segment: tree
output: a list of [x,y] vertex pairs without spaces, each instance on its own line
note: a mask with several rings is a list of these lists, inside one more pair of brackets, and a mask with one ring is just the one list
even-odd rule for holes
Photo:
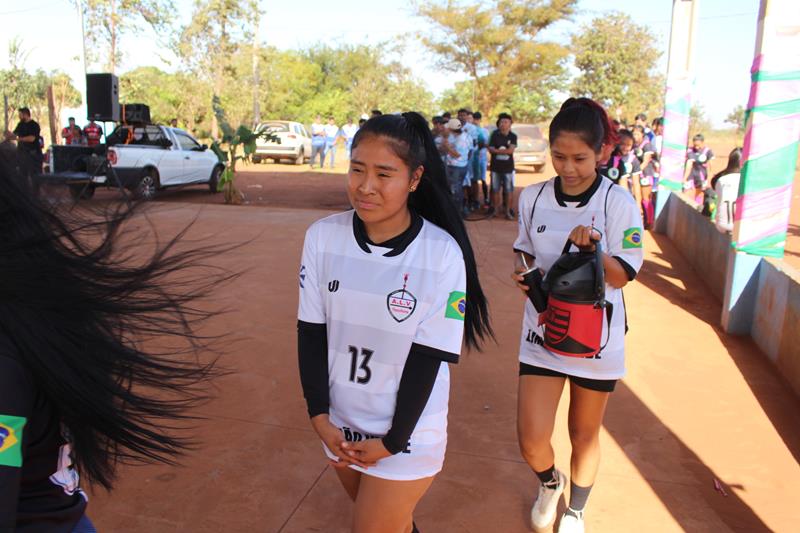
[[402,46],[393,49],[387,42],[376,46],[356,45],[345,45],[334,48],[326,46],[316,46],[306,51],[306,56],[310,62],[319,66],[322,76],[319,90],[321,94],[339,95],[339,107],[327,111],[340,121],[350,116],[365,114],[375,107],[389,112],[415,110],[427,114],[433,110],[433,96],[420,81],[414,78],[410,70],[391,56],[402,55]]
[[139,33],[143,22],[161,34],[172,21],[175,8],[172,0],[73,0],[83,12],[86,27],[85,34],[87,49],[90,56],[87,61],[98,62],[105,58],[104,67],[113,74],[122,57],[121,47],[119,45],[121,37],[127,33]]
[[[0,70],[0,85],[2,92],[8,99],[8,108],[6,112],[11,122],[16,111],[21,107],[26,107],[30,108],[32,116],[42,127],[42,132],[47,132],[49,128],[49,119],[47,111],[47,88],[52,85],[53,89],[56,117],[60,116],[61,110],[65,107],[78,107],[81,103],[81,95],[72,83],[71,79],[66,73],[57,70],[48,73],[40,69],[33,73],[28,72],[25,68],[25,63],[28,54],[23,48],[21,39],[12,39],[9,45],[9,52],[8,61],[10,68],[6,70]],[[13,123],[8,125],[13,128]],[[50,141],[56,142],[57,138]]]
[[690,137],[698,133],[706,133],[712,129],[712,125],[706,115],[702,104],[698,103],[694,103],[690,109],[689,120],[689,133]]
[[80,107],[82,103],[82,95],[73,84],[69,75],[62,71],[56,70],[49,73],[49,84],[52,85],[55,107],[55,116],[60,117],[62,109]]
[[[215,139],[219,139],[219,123],[217,110],[222,109],[222,95],[225,84],[225,76],[232,72],[232,62],[234,55],[240,48],[242,44],[251,42],[254,29],[252,14],[258,10],[257,0],[196,0],[194,12],[191,21],[183,30],[179,38],[176,48],[179,55],[187,64],[190,72],[202,79],[207,80],[211,83],[211,99],[210,106],[215,111],[211,113],[211,136]],[[239,83],[238,90],[242,93],[246,92]]]
[[745,111],[744,106],[738,105],[726,116],[725,122],[728,123],[733,124],[736,128],[739,133],[744,132],[745,128]]
[[[420,33],[421,42],[436,56],[438,67],[449,72],[466,73],[473,83],[474,103],[482,112],[492,114],[507,109],[514,101],[524,109],[529,103],[520,101],[516,88],[523,85],[528,91],[549,94],[551,87],[565,76],[564,62],[568,51],[561,45],[541,40],[539,34],[554,23],[573,14],[577,0],[497,0],[462,6],[453,1],[424,0],[415,6],[417,14],[432,25],[431,29]],[[551,101],[545,100],[535,107],[545,105],[547,114],[553,111]]]
[[572,88],[573,94],[591,97],[606,106],[616,118],[632,120],[635,114],[645,112],[651,117],[660,113],[664,84],[663,78],[655,72],[660,53],[654,46],[656,39],[647,27],[637,24],[628,15],[618,12],[609,12],[601,17],[595,18],[572,37],[572,49],[575,65],[581,73],[573,82]]

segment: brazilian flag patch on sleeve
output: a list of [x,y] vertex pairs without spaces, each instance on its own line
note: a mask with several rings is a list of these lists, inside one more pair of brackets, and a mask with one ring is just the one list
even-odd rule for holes
[[642,248],[642,232],[641,228],[630,228],[624,232],[623,245],[623,249],[627,249]]
[[466,306],[466,295],[464,292],[452,291],[449,296],[446,308],[445,317],[447,318],[464,321]]
[[0,414],[0,465],[14,467],[22,467],[22,432],[27,420],[23,417],[20,417]]

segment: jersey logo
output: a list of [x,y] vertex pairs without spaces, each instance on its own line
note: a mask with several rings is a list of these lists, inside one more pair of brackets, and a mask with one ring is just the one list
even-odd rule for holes
[[306,267],[303,265],[301,265],[300,273],[299,274],[299,278],[300,288],[304,288],[304,283],[306,276]]
[[387,297],[387,307],[390,315],[396,322],[400,323],[406,320],[412,315],[416,308],[417,302],[416,298],[406,289],[409,275],[405,273],[403,288],[391,292]]
[[627,249],[642,248],[642,234],[640,228],[630,228],[624,232],[623,245],[623,249]]
[[466,295],[464,292],[454,291],[450,293],[446,307],[445,318],[447,318],[464,321],[466,309]]
[[546,225],[542,225],[537,227],[537,233],[543,233],[546,229]]
[[27,421],[25,417],[21,417],[6,415],[0,415],[0,465],[15,467],[22,467],[22,448],[21,444],[22,438],[22,431]]
[[608,171],[608,176],[611,180],[615,180],[619,179],[619,170],[616,168],[610,168]]
[[334,280],[328,283],[328,288],[329,292],[334,293],[338,291],[340,284],[339,280]]

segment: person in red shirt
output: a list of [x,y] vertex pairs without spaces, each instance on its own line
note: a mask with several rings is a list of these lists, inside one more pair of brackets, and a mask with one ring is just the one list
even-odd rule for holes
[[103,135],[103,128],[99,125],[92,119],[84,128],[84,135],[86,139],[88,146],[92,147],[98,145]]
[[76,125],[74,117],[68,117],[68,126],[64,127],[61,132],[61,136],[64,140],[64,144],[69,145],[78,145],[82,144],[82,129]]

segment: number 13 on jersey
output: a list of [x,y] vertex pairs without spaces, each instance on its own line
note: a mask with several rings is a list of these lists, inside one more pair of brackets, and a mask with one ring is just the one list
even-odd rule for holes
[[[356,382],[359,384],[367,384],[370,380],[372,376],[372,372],[369,366],[369,362],[375,351],[364,348],[359,349],[354,346],[349,346],[349,350],[351,357],[350,374],[349,378],[351,382]],[[362,359],[359,366],[359,355]]]

